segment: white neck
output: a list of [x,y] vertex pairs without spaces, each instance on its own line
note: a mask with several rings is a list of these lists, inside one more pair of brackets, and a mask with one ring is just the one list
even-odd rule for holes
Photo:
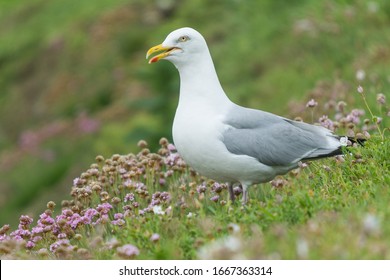
[[210,54],[208,51],[193,57],[185,63],[177,63],[176,66],[180,75],[180,91],[179,106],[194,106],[203,104],[208,104],[212,107],[220,107],[228,104],[231,102],[224,92],[220,83]]

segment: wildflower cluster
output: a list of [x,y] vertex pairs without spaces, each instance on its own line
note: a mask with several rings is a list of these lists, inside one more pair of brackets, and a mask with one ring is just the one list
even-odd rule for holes
[[[87,252],[96,246],[96,238],[90,241],[93,245],[79,241],[86,236],[93,236],[100,227],[105,229],[98,239],[99,243],[103,243],[99,250],[114,250],[118,258],[132,258],[138,255],[141,250],[131,244],[122,244],[116,239],[114,246],[108,235],[103,233],[109,233],[125,227],[131,227],[133,221],[155,216],[171,216],[173,210],[177,209],[186,216],[192,211],[199,206],[198,202],[206,199],[212,202],[218,202],[222,205],[226,204],[227,192],[221,193],[227,189],[227,185],[205,180],[189,169],[176,151],[175,147],[164,138],[159,141],[161,146],[157,153],[150,153],[146,141],[140,141],[138,145],[141,150],[138,154],[120,155],[115,155],[107,159],[100,155],[96,157],[96,163],[92,164],[89,169],[73,180],[70,194],[72,199],[62,201],[60,212],[55,215],[55,202],[48,202],[46,211],[40,215],[34,226],[32,217],[26,216],[21,216],[18,229],[10,232],[10,225],[3,226],[0,231],[0,253],[10,254],[16,245],[24,249],[27,255],[31,257],[38,255],[44,258],[87,258],[92,256]],[[154,243],[159,242],[160,236],[157,232],[149,235],[149,242]],[[178,189],[190,193],[190,199],[177,193]]]
[[[319,83],[312,93],[311,98],[306,104],[306,108],[311,109],[302,112],[299,108],[291,109],[297,113],[300,111],[304,118],[298,117],[298,121],[307,118],[311,118],[312,122],[316,123],[340,135],[345,135],[349,137],[363,139],[370,139],[370,134],[374,131],[378,131],[383,140],[383,132],[378,128],[382,121],[382,117],[374,115],[366,99],[366,94],[364,88],[359,85],[354,91],[343,83],[339,82],[333,85],[325,83]],[[376,93],[376,101],[380,112],[386,111],[390,111],[390,107],[386,103],[386,96],[382,93]],[[352,103],[357,93],[362,98],[367,110],[353,108],[349,108],[348,103],[350,99]],[[314,111],[318,115],[318,119],[314,117]],[[360,72],[356,76],[363,76]],[[346,96],[347,101],[341,99]]]

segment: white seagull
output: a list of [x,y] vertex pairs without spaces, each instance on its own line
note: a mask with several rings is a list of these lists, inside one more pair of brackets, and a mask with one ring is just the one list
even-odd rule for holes
[[180,97],[174,120],[172,131],[175,146],[185,162],[200,174],[217,181],[228,183],[230,198],[234,201],[233,184],[241,184],[243,190],[242,203],[248,203],[248,187],[253,184],[268,182],[277,175],[284,174],[297,167],[299,162],[337,155],[342,153],[341,149],[346,139],[336,135],[326,128],[292,120],[263,111],[242,107],[232,102],[226,95],[219,81],[206,41],[199,32],[191,28],[186,27],[175,30],[168,35],[163,43],[149,49],[146,56],[147,58],[156,53],[148,62],[153,63],[163,59],[172,62],[179,71],[180,79]]

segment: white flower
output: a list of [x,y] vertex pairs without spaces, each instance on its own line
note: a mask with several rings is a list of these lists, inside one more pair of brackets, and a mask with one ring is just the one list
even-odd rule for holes
[[309,254],[309,246],[308,242],[304,239],[303,238],[299,238],[296,243],[296,251],[299,258],[303,259],[307,259]]
[[364,231],[368,234],[372,234],[379,233],[381,228],[381,224],[380,221],[377,216],[376,216],[372,214],[366,214],[363,220],[363,227]]
[[191,212],[190,212],[187,214],[187,218],[191,218],[195,215]]
[[364,80],[366,75],[364,70],[360,69],[356,72],[356,78],[359,82],[360,81]]
[[241,255],[242,249],[242,244],[241,240],[237,237],[233,236],[229,236],[215,240],[200,248],[198,252],[198,258],[203,260],[214,259],[219,259],[223,257],[229,259],[242,259],[245,257]]
[[159,205],[157,205],[153,207],[153,210],[154,214],[159,215],[163,215],[166,213],[161,209],[163,208]]
[[343,146],[347,146],[348,144],[348,137],[341,137],[339,141],[340,141],[340,145]]

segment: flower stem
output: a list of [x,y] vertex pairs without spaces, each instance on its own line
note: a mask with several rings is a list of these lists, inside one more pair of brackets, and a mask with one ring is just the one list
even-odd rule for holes
[[368,110],[371,116],[372,121],[374,122],[381,137],[382,143],[384,140],[384,136],[379,126],[378,122],[378,118],[375,116],[374,115],[371,110],[366,99],[365,94],[364,92],[360,92],[361,95],[366,107]]

